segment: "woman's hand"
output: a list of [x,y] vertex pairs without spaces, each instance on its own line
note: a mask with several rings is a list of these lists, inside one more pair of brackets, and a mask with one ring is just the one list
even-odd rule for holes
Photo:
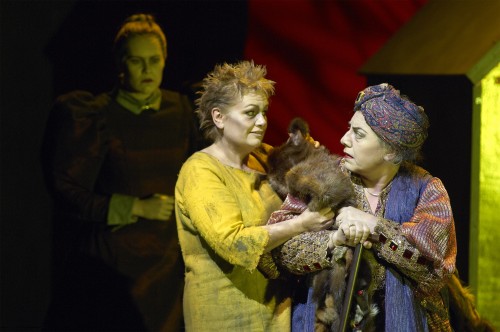
[[304,232],[313,231],[317,231],[327,229],[333,226],[334,222],[335,213],[330,208],[325,208],[317,212],[313,212],[307,209],[301,214],[296,218],[298,223],[300,224]]
[[[377,218],[354,207],[345,207],[340,209],[336,219],[339,224],[339,230],[345,238],[345,244],[352,246],[354,246],[359,243],[365,243],[371,233],[374,233],[374,230],[377,223]],[[335,240],[339,242],[343,241],[341,234],[337,234],[338,238]]]
[[269,231],[269,240],[266,249],[266,253],[293,237],[301,234],[305,232],[325,230],[332,227],[334,223],[334,213],[329,207],[316,212],[313,212],[307,209],[296,217],[286,221],[262,226]]
[[143,199],[139,199],[135,200],[132,210],[133,215],[147,219],[154,220],[160,220],[164,221],[169,220],[173,213],[174,209],[174,197],[160,194],[154,194],[153,196]]
[[[344,232],[342,229],[338,229],[338,230],[331,233],[330,236],[329,240],[328,245],[329,250],[333,250],[336,246],[346,245],[354,247],[358,244],[353,241],[349,241],[346,237]],[[363,243],[363,246],[369,250],[372,246],[372,242],[366,240],[364,241],[360,240],[359,244],[360,243]]]

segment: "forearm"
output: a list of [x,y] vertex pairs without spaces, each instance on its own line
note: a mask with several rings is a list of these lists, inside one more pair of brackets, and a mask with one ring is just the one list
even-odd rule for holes
[[110,202],[107,217],[107,224],[111,226],[122,226],[136,222],[138,219],[138,215],[134,213],[134,207],[138,199],[132,196],[117,194],[113,194]]
[[93,96],[87,93],[79,93],[58,101],[54,107],[55,121],[53,131],[47,139],[52,143],[51,150],[47,157],[46,163],[50,170],[48,180],[53,186],[57,201],[63,205],[65,210],[81,220],[91,222],[106,223],[111,196],[94,192],[96,182],[101,171],[101,167],[107,152],[106,135],[103,131],[106,127],[101,113],[94,109]]
[[378,235],[378,241],[374,243],[372,248],[380,258],[395,266],[404,274],[415,281],[416,281],[420,289],[429,291],[434,289],[438,289],[442,286],[443,281],[434,267],[434,263],[422,255],[419,249],[408,241],[402,233],[400,224],[381,218],[378,222],[375,230]]
[[306,231],[302,224],[302,220],[299,215],[296,218],[282,222],[269,225],[262,226],[268,231],[269,235],[269,239],[267,244],[265,248],[265,252],[268,252],[282,244],[288,240]]
[[87,222],[107,223],[107,215],[111,198],[111,196],[101,195],[95,193],[71,181],[61,178],[57,178],[55,187],[57,194],[57,202],[63,205],[65,210],[73,215],[78,219]]
[[[273,214],[266,225],[262,227],[267,230],[269,237],[268,242],[265,248],[265,252],[268,252],[288,240],[296,236],[305,232],[311,232],[329,229],[333,226],[333,218],[334,214],[329,207],[318,211],[310,211],[309,209],[305,209],[301,214],[296,216],[292,213],[288,214],[288,217],[295,216],[294,217],[284,222],[274,222]],[[284,210],[280,210],[275,212],[278,213]]]
[[455,271],[456,243],[454,222],[448,195],[444,187],[439,179],[433,178],[427,185],[410,220],[401,224],[387,219],[378,219],[376,232],[383,235],[379,244],[374,247],[379,256],[395,266],[412,279],[414,279],[423,290],[432,291],[442,285],[447,277]]
[[277,264],[294,274],[301,275],[332,267],[332,263],[331,259],[333,254],[337,248],[346,248],[340,247],[329,248],[329,241],[332,231],[328,230],[323,231],[307,232],[300,234],[287,241],[282,245],[272,251]]

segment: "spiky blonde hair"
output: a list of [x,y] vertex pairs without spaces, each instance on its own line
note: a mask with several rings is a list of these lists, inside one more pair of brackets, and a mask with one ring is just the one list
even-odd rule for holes
[[214,108],[218,108],[222,112],[226,112],[228,108],[240,101],[243,96],[249,93],[256,93],[264,95],[268,100],[274,93],[274,88],[275,82],[265,78],[267,71],[265,66],[261,65],[255,65],[253,61],[243,61],[233,64],[225,63],[221,65],[216,65],[213,71],[208,74],[204,79],[202,83],[202,88],[199,93],[200,97],[196,101],[196,113],[200,121],[200,128],[203,132],[204,137],[208,140],[214,142],[220,135],[213,121],[211,112]]

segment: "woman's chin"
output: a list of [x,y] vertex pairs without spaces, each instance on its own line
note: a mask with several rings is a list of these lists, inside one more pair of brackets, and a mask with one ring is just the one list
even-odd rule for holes
[[354,161],[353,159],[348,157],[344,157],[344,165],[345,169],[346,169],[351,172],[356,172],[354,171],[358,168],[355,165]]
[[262,144],[262,139],[253,139],[249,141],[249,145],[255,148],[260,147]]

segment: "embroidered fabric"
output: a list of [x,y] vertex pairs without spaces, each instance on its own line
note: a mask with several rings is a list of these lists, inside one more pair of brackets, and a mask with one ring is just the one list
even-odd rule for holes
[[[307,232],[294,237],[282,245],[276,248],[270,253],[266,253],[262,255],[258,267],[261,272],[265,274],[268,278],[275,279],[280,276],[280,272],[276,264],[277,263],[290,273],[297,275],[302,275],[332,267],[332,263],[328,254],[328,242],[331,231],[326,230],[315,232]],[[272,224],[289,220],[294,218],[306,209],[307,205],[293,196],[288,195],[282,205],[280,210],[273,212],[267,224]]]
[[278,249],[281,253],[272,255],[277,263],[284,267],[287,271],[296,275],[302,275],[318,271],[327,268],[331,268],[333,265],[328,256],[328,242],[331,231],[323,230],[324,231],[312,232],[307,232],[295,237],[288,241]]

